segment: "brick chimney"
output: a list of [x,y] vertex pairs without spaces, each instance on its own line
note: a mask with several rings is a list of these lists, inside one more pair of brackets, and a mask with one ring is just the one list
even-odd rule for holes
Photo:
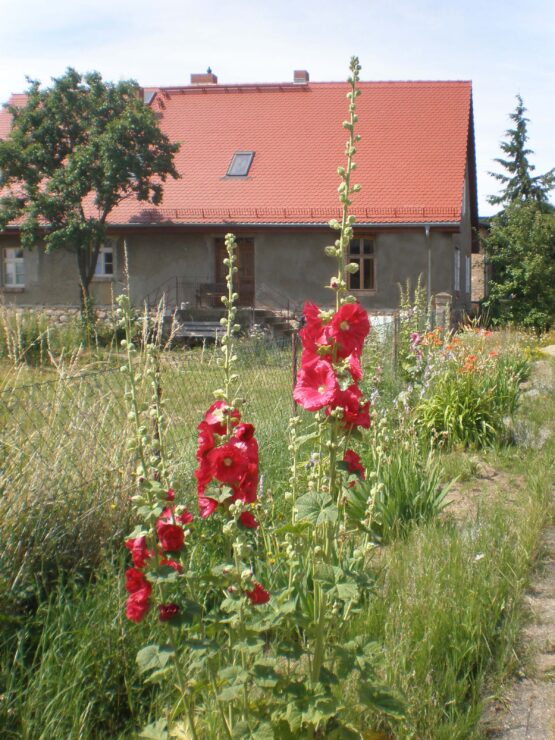
[[304,84],[309,82],[309,75],[308,71],[304,70],[294,70],[294,83]]
[[213,73],[210,67],[208,67],[207,72],[198,74],[191,74],[190,81],[191,85],[206,85],[217,84],[218,80],[217,76]]

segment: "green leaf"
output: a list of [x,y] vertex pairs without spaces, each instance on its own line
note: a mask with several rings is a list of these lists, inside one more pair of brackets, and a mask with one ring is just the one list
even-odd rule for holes
[[333,503],[329,494],[310,492],[300,497],[296,502],[297,516],[300,521],[307,521],[317,526],[326,522],[335,522],[338,517],[338,511],[337,506]]
[[257,685],[263,688],[275,688],[280,681],[280,676],[275,670],[272,664],[268,661],[266,662],[259,662],[254,665],[252,672]]
[[249,637],[244,640],[236,644],[235,647],[237,650],[246,654],[254,654],[262,651],[265,645],[265,641],[259,638],[253,637]]
[[405,715],[406,706],[402,699],[386,687],[371,684],[361,681],[358,686],[358,690],[360,702],[366,707],[371,707],[389,715],[397,719],[403,719]]
[[140,738],[147,738],[150,740],[168,740],[167,722],[164,718],[159,720],[150,724],[143,728],[139,735]]
[[158,670],[164,668],[170,659],[174,655],[174,651],[170,646],[164,645],[161,646],[153,644],[145,647],[138,652],[136,659],[140,673],[144,673],[151,670]]

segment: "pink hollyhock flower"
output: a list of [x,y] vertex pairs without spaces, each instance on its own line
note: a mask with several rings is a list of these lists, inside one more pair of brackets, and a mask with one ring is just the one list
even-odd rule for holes
[[170,621],[172,619],[179,613],[179,606],[174,603],[169,603],[167,604],[160,604],[158,608],[159,608],[159,620],[162,622]]
[[197,460],[201,461],[204,456],[211,450],[213,449],[215,443],[214,438],[214,434],[207,422],[203,421],[198,425],[198,445],[196,455]]
[[309,411],[316,411],[328,405],[333,399],[338,389],[338,385],[336,377],[330,364],[323,360],[316,360],[302,365],[297,377],[297,380],[293,395],[294,399],[300,406]]
[[247,528],[252,529],[258,528],[259,525],[254,516],[251,512],[242,512],[239,518],[242,525]]
[[164,522],[159,520],[156,525],[157,535],[162,549],[167,552],[177,552],[183,547],[184,539],[184,532],[181,526]]
[[216,509],[218,505],[217,501],[213,499],[208,497],[201,496],[198,498],[198,502],[200,517],[204,519],[209,517]]
[[358,303],[347,303],[342,305],[333,317],[330,323],[329,333],[331,338],[335,341],[337,349],[337,356],[344,358],[354,353],[360,356],[364,341],[370,330],[370,324],[367,312]]
[[181,564],[174,560],[170,559],[163,558],[159,561],[160,566],[165,566],[173,568],[174,570],[178,572],[182,572],[183,569]]
[[365,470],[361,462],[361,458],[357,453],[350,449],[344,453],[343,460],[347,465],[349,473],[358,473],[360,478],[363,480],[365,479]]
[[263,586],[259,583],[255,581],[254,588],[250,591],[246,591],[246,594],[250,601],[254,605],[261,605],[266,603],[270,600],[270,596],[269,592],[265,590]]
[[246,471],[248,464],[248,458],[244,450],[232,442],[228,442],[216,448],[209,453],[208,459],[212,476],[222,483],[234,483],[239,481]]
[[142,572],[135,568],[130,568],[125,571],[125,589],[130,593],[134,593],[146,587],[150,587],[150,585]]
[[240,412],[236,409],[231,409],[224,400],[217,400],[210,406],[205,415],[203,420],[214,434],[223,435],[227,434],[226,413],[230,410],[231,418],[231,425],[234,426],[240,421]]
[[126,606],[126,615],[129,620],[137,623],[141,622],[151,606],[150,600],[151,588],[150,584],[146,584],[148,585],[135,592],[131,593],[127,599]]
[[152,556],[152,551],[147,550],[146,541],[146,537],[129,538],[125,543],[125,547],[130,551],[133,563],[137,568],[143,568],[145,565],[147,560]]

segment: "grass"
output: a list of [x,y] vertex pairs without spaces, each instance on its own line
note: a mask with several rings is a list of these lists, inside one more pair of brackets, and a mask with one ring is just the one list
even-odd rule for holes
[[[152,639],[149,624],[131,625],[123,619],[122,563],[119,558],[123,536],[128,529],[129,471],[125,449],[126,421],[122,406],[123,382],[118,371],[56,381],[31,389],[15,388],[2,395],[0,418],[7,432],[3,437],[0,503],[2,546],[0,550],[0,727],[7,738],[95,737],[133,738],[137,728],[162,716],[168,696],[157,687],[143,684],[135,669],[135,652]],[[441,479],[471,481],[481,460],[526,477],[519,491],[500,491],[480,507],[477,518],[459,524],[448,517],[416,524],[390,543],[370,565],[377,583],[367,605],[352,617],[351,633],[370,635],[376,640],[381,676],[407,697],[407,718],[401,726],[388,724],[384,717],[371,714],[355,722],[395,733],[397,737],[476,738],[485,689],[495,676],[505,676],[515,664],[515,644],[523,616],[521,602],[535,558],[539,533],[549,513],[546,495],[554,480],[555,441],[551,436],[542,447],[495,447],[484,453],[455,451],[435,457],[431,495],[437,487],[437,465],[441,465]],[[270,516],[280,517],[279,493],[286,486],[287,447],[284,442],[290,409],[290,354],[257,352],[257,363],[245,348],[241,359],[244,394],[249,397],[248,416],[256,422],[266,488],[274,490]],[[195,497],[192,476],[196,425],[220,376],[211,351],[171,354],[163,362],[163,388],[170,419],[171,462],[181,500]],[[555,417],[555,403],[547,386],[544,395],[524,399],[515,423],[527,424],[530,440]],[[383,397],[396,394],[400,382],[384,358]],[[403,462],[402,439],[392,442],[387,454]]]

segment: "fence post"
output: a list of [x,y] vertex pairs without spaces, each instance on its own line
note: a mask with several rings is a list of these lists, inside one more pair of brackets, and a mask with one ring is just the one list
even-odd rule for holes
[[[296,329],[291,333],[292,345],[292,394],[295,388],[297,376],[298,357],[297,336],[297,331]],[[297,405],[292,395],[292,415],[297,416],[298,412]]]
[[398,373],[399,349],[400,320],[400,316],[399,312],[394,312],[393,317],[393,366],[394,376],[396,377]]

